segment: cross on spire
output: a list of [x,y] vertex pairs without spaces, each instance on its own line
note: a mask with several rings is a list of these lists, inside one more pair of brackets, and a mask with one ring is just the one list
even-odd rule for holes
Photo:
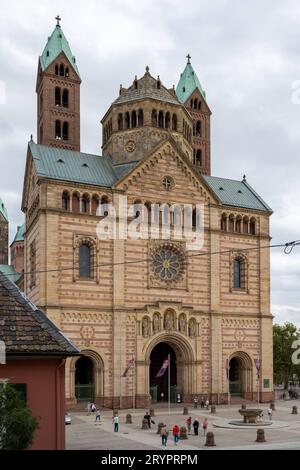
[[61,19],[59,15],[58,14],[55,18],[55,19],[57,22],[57,26],[60,26],[60,23]]
[[190,61],[191,57],[189,53],[186,57],[188,60],[188,62],[186,63],[190,64],[191,62]]

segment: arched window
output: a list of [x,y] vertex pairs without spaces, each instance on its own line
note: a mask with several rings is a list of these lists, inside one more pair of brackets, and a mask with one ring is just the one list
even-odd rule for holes
[[59,75],[59,67],[56,63],[55,68],[55,75]]
[[193,108],[193,100],[192,98],[190,104],[191,108]]
[[129,112],[126,112],[125,115],[125,129],[129,129],[130,127],[130,117]]
[[60,107],[61,105],[61,89],[58,87],[56,87],[55,90],[55,106]]
[[153,127],[157,127],[157,112],[156,110],[152,110],[152,125]]
[[132,111],[132,119],[131,117],[132,121],[131,119],[132,124],[131,126],[132,128],[136,128],[137,126],[137,118],[136,111]]
[[144,118],[143,115],[143,111],[141,108],[138,112],[138,127],[144,126],[143,125]]
[[245,260],[241,257],[236,257],[233,261],[233,288],[236,289],[245,289],[246,287],[246,264]]
[[55,123],[55,139],[57,140],[61,140],[61,122],[60,120],[56,120]]
[[201,102],[199,100],[198,106],[198,110],[202,109],[201,108]]
[[192,213],[192,227],[195,229],[197,225],[197,216],[196,209],[194,209]]
[[63,64],[61,64],[59,68],[59,74],[60,76],[64,76],[65,74],[65,68]]
[[63,125],[63,140],[69,140],[69,124],[68,122],[64,122]]
[[221,230],[223,231],[227,231],[227,216],[226,214],[222,214],[221,221]]
[[244,234],[248,234],[249,232],[249,221],[248,217],[244,217],[243,222],[243,232]]
[[196,126],[196,135],[197,137],[201,137],[202,130],[201,127],[201,121],[197,121]]
[[62,209],[68,211],[70,206],[70,200],[69,193],[66,191],[64,191],[62,195]]
[[172,129],[173,131],[177,131],[177,118],[176,114],[173,114],[172,119]]
[[194,109],[198,109],[198,100],[199,99],[195,98],[194,103]]
[[118,116],[118,128],[119,132],[121,130],[123,130],[123,117],[122,113],[119,113]]
[[67,77],[68,79],[69,75],[69,69],[68,66],[65,70],[65,77]]
[[166,129],[170,129],[170,114],[171,113],[167,112],[165,118],[165,127]]
[[81,203],[81,212],[84,213],[88,213],[89,211],[89,199],[88,195],[84,195],[82,198]]
[[92,277],[91,268],[91,248],[88,244],[84,243],[80,245],[79,250],[79,276],[82,278],[90,278]]
[[159,111],[158,120],[158,127],[163,128],[164,128],[164,115],[163,111]]
[[236,219],[236,231],[237,233],[241,233],[242,231],[242,219],[239,215]]
[[62,103],[63,107],[68,108],[69,106],[69,91],[66,89],[63,90],[62,99]]
[[201,149],[197,149],[196,152],[196,160],[195,162],[197,166],[201,166],[202,164],[202,151]]
[[251,235],[255,235],[256,233],[256,222],[255,218],[251,218],[250,223],[250,233]]
[[108,216],[109,212],[108,213],[108,208],[109,200],[107,196],[102,196],[101,201],[101,205],[104,206],[103,210],[104,208],[103,216]]
[[72,197],[72,211],[76,213],[78,213],[80,210],[80,199],[78,194],[76,193],[74,193]]
[[234,232],[235,224],[235,219],[233,214],[232,213],[229,217],[229,230],[230,232]]
[[92,215],[97,215],[97,210],[99,205],[99,201],[98,197],[94,195],[92,198],[92,206],[91,204]]

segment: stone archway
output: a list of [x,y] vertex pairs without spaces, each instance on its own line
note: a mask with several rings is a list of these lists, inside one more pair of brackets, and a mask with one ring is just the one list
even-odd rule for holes
[[237,353],[232,354],[229,360],[229,388],[231,396],[239,396],[248,399],[252,399],[253,391],[253,364],[251,359],[249,355],[242,351],[235,352]]
[[[146,343],[141,351],[137,361],[137,406],[144,407],[149,405],[151,380],[151,355],[153,350],[157,347],[159,352],[160,345],[164,344],[166,348],[174,352],[173,360],[176,360],[176,378],[177,392],[181,394],[184,401],[191,401],[193,396],[200,393],[201,387],[201,361],[196,361],[196,355],[193,346],[187,337],[180,333],[175,331],[162,332],[154,336]],[[165,358],[161,358],[161,366],[163,362]],[[160,367],[157,361],[156,368]]]
[[81,403],[82,404],[91,400],[100,405],[103,405],[104,401],[104,364],[101,356],[97,352],[90,350],[81,350],[82,357],[73,357],[66,368],[66,387],[67,405],[71,406],[75,406]]

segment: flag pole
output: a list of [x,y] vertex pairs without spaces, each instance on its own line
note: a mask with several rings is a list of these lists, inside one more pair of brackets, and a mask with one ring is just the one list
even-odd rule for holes
[[168,354],[168,363],[169,361],[168,368],[168,412],[170,416],[170,411],[171,397],[170,382],[171,384],[170,367],[170,354]]

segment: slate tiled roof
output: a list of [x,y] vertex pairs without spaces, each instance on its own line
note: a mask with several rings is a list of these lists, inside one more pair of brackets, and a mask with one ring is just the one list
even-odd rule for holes
[[246,180],[241,181],[209,176],[203,176],[207,183],[223,204],[236,207],[272,212],[272,210],[254,190],[248,183]]
[[74,355],[78,355],[79,351],[75,345],[63,335],[63,333],[49,320],[44,313],[37,309],[22,292],[18,289],[16,285],[0,272],[0,340],[5,341],[6,351],[7,355],[51,355],[53,354],[65,357]]
[[157,87],[157,81],[154,77],[153,78],[147,70],[145,75],[137,81],[137,89],[134,84],[127,89],[122,91],[121,95],[113,102],[116,104],[139,100],[146,99],[148,98],[170,103],[175,104],[180,104],[175,93],[173,93],[161,84],[160,88]]
[[78,67],[77,67],[75,58],[73,55],[68,42],[64,34],[60,25],[57,25],[51,35],[48,39],[47,43],[40,58],[40,62],[42,70],[46,70],[49,65],[58,57],[61,52],[64,52],[67,58],[77,74],[80,78]]
[[5,220],[8,221],[8,214],[5,206],[1,198],[0,199],[0,214],[2,214]]

